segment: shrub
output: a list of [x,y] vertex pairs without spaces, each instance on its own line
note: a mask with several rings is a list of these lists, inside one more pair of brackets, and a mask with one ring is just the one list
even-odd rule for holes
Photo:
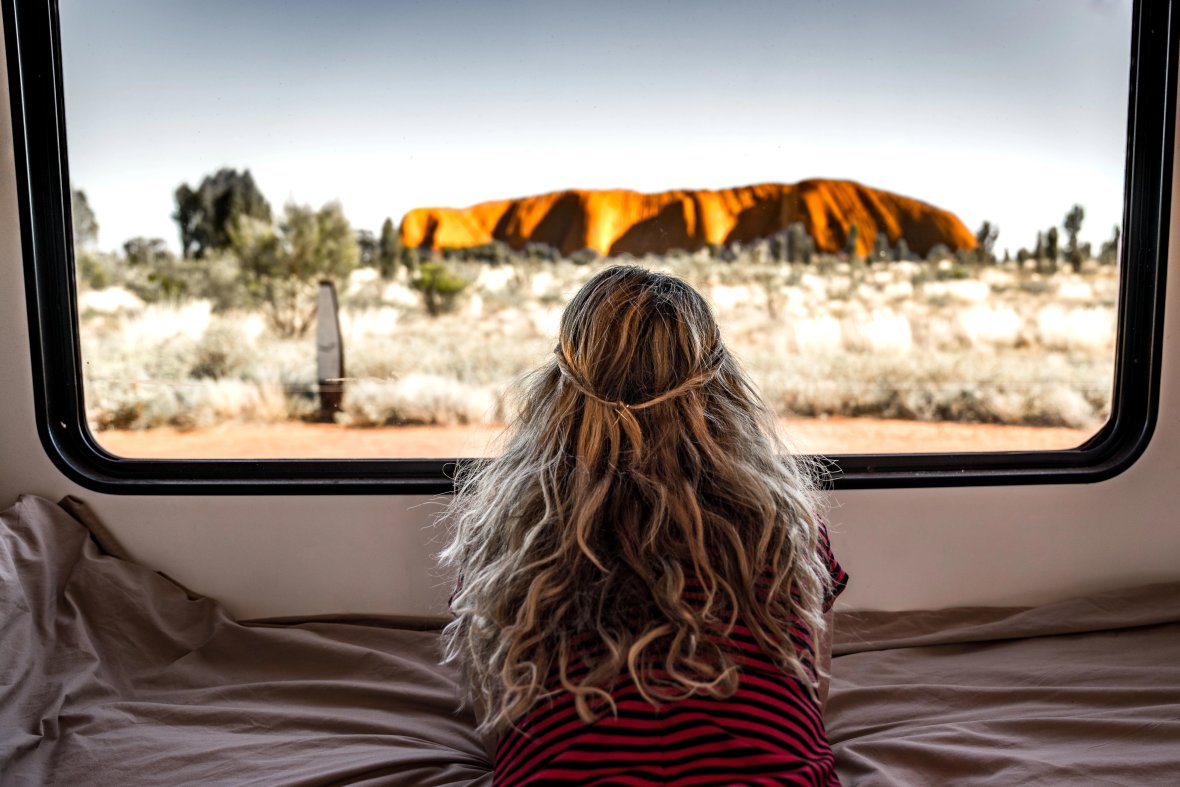
[[926,256],[926,261],[936,263],[946,259],[950,258],[951,254],[949,247],[943,244],[939,243],[930,248]]
[[191,367],[188,376],[192,378],[217,380],[238,375],[250,362],[257,351],[243,336],[237,325],[224,319],[215,319],[209,325],[196,345]]
[[100,290],[124,284],[126,280],[119,259],[112,255],[79,250],[76,257],[76,276],[81,289],[87,289]]
[[273,326],[283,336],[292,337],[304,335],[315,319],[315,297],[319,281],[325,279],[340,281],[357,266],[360,254],[355,235],[337,202],[329,202],[317,211],[305,206],[287,204],[284,210],[284,218],[276,228],[267,222],[243,216],[231,228],[230,236],[233,247],[242,266],[243,278],[250,293],[265,309]]
[[559,251],[554,247],[544,243],[536,242],[529,242],[525,244],[523,251],[526,259],[530,260],[550,262],[556,262],[560,257]]
[[599,261],[602,256],[596,249],[589,247],[585,247],[569,255],[569,260],[578,265],[585,265],[594,263]]
[[454,309],[459,295],[466,289],[470,282],[452,271],[441,262],[425,262],[420,265],[417,274],[411,281],[412,287],[421,293],[428,313],[433,317]]

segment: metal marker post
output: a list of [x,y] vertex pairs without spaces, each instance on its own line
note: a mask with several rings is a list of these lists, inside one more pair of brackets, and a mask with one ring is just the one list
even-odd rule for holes
[[319,420],[329,422],[334,419],[334,414],[342,409],[344,382],[344,360],[336,294],[333,283],[329,281],[320,281],[317,298],[316,344],[317,348],[317,373],[320,407]]

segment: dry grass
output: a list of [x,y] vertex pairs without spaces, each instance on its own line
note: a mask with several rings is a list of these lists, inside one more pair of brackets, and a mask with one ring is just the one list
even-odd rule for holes
[[[834,415],[1093,428],[1108,416],[1113,372],[1117,271],[1109,266],[1042,274],[1010,264],[964,269],[949,262],[852,264],[827,259],[811,265],[770,264],[744,259],[725,264],[701,255],[645,259],[638,263],[684,277],[712,300],[726,339],[782,415]],[[493,424],[505,418],[507,385],[551,353],[561,308],[572,292],[606,262],[582,265],[561,261],[459,267],[473,282],[453,313],[431,318],[405,281],[382,281],[371,271],[358,271],[341,291],[341,319],[348,377],[342,422],[358,426],[421,424]],[[89,419],[93,428],[206,427],[229,421],[271,423],[307,417],[316,410],[315,339],[280,339],[271,334],[261,314],[215,313],[206,302],[145,306],[124,292],[107,290],[81,294],[82,353]]]

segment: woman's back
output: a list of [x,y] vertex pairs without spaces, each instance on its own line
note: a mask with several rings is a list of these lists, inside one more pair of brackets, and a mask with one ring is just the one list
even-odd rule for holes
[[[784,785],[838,785],[834,760],[823,724],[822,710],[814,694],[793,675],[788,674],[765,655],[751,631],[738,621],[726,640],[739,654],[740,684],[731,697],[694,696],[654,707],[644,699],[632,680],[624,674],[610,693],[618,715],[608,715],[589,726],[579,718],[572,694],[560,691],[560,682],[550,682],[554,693],[502,735],[496,748],[495,779],[498,786],[537,783],[635,785],[702,784]],[[847,583],[847,575],[832,554],[825,532],[820,543],[834,583],[824,612]],[[799,621],[789,635],[801,654],[814,653],[815,643],[806,625]],[[584,667],[569,677],[575,681],[588,670]],[[689,587],[686,596],[699,595],[699,588]],[[583,655],[591,662],[601,654],[590,652]]]
[[446,632],[448,657],[461,664],[472,693],[488,709],[482,729],[500,735],[497,782],[698,783],[831,783],[834,778],[816,688],[817,651],[810,633],[823,631],[823,612],[843,580],[816,514],[819,503],[811,468],[778,442],[775,417],[723,343],[711,310],[699,294],[681,280],[635,268],[611,268],[596,275],[573,297],[563,314],[554,359],[527,379],[504,453],[484,466],[463,470],[452,507],[457,531],[443,557],[458,567],[462,581],[451,603],[456,617]]

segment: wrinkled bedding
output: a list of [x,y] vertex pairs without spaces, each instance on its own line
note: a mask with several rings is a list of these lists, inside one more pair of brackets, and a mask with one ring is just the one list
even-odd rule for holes
[[195,596],[157,572],[102,553],[86,529],[53,503],[27,495],[0,516],[0,785],[429,785],[490,783],[490,767],[484,745],[474,733],[474,717],[457,711],[456,682],[450,671],[437,664],[437,632],[391,628],[377,622],[310,622],[286,625],[236,623],[213,601]]
[[[0,785],[427,785],[491,783],[489,759],[469,711],[458,711],[456,676],[437,662],[437,621],[355,619],[241,623],[231,620],[215,602],[192,594],[165,576],[126,560],[110,537],[82,508],[26,496],[0,516]],[[965,609],[902,613],[839,613],[827,725],[846,785],[1180,784],[1180,583],[1107,594],[1031,609]]]
[[837,618],[827,728],[845,785],[1180,785],[1180,584],[1165,584],[1090,596],[1034,608],[979,608],[900,613],[845,613]]

